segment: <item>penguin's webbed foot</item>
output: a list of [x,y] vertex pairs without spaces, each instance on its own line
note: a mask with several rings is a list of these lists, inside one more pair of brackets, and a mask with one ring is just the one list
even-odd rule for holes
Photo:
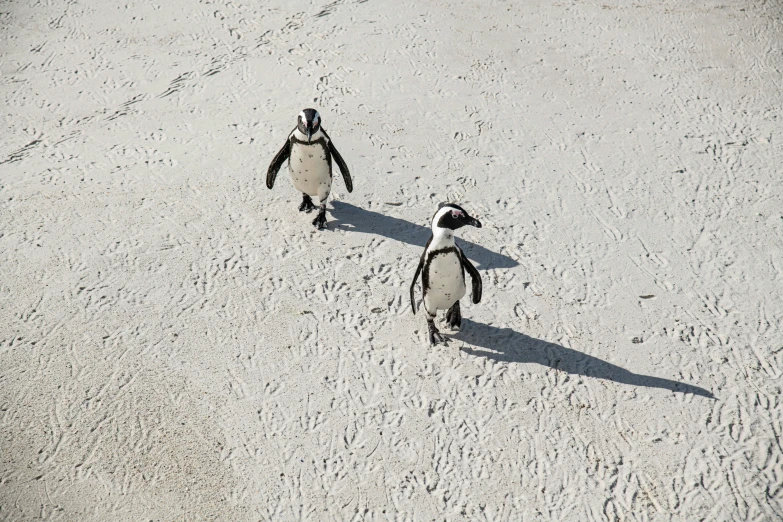
[[448,345],[448,339],[439,332],[430,332],[430,344],[434,346],[434,345],[441,344]]
[[299,211],[309,213],[317,208],[313,203],[309,195],[305,194],[303,196],[303,200],[299,207]]
[[431,345],[443,344],[446,345],[448,344],[448,338],[442,335],[434,324],[433,320],[428,320],[428,326],[429,340]]
[[325,209],[322,209],[313,221],[313,225],[318,229],[321,230],[326,228],[326,214]]

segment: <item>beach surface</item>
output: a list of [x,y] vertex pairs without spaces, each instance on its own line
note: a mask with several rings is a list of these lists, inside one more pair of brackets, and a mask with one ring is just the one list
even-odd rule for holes
[[[169,1],[25,0],[0,5],[0,521],[274,520],[783,521],[783,9],[778,2],[729,0],[700,2],[534,1]],[[407,293],[439,202],[456,201],[485,226],[458,230],[457,241],[484,278],[481,304],[462,300],[463,325],[446,346],[428,346],[425,316],[412,314]],[[314,230],[284,167],[272,192],[264,184],[267,167],[305,107],[314,107],[354,176],[351,194],[336,171],[325,231]]]

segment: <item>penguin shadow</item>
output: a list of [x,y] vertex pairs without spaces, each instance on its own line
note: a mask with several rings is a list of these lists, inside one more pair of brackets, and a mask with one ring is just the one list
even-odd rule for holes
[[637,374],[600,359],[572,349],[521,334],[509,328],[502,328],[463,319],[460,332],[450,337],[484,349],[480,350],[466,347],[460,348],[463,352],[479,357],[484,357],[499,361],[514,363],[533,363],[553,368],[571,374],[613,381],[621,384],[669,390],[673,392],[688,393],[708,398],[715,399],[712,393],[699,387],[667,379]]
[[[342,227],[342,230],[375,234],[423,248],[426,244],[431,234],[431,229],[405,220],[358,207],[351,204],[336,200],[332,202],[334,210],[329,226]],[[457,243],[463,250],[468,258],[478,263],[477,269],[481,270],[509,268],[518,266],[518,262],[505,255],[494,252],[481,246],[461,238],[457,238]]]

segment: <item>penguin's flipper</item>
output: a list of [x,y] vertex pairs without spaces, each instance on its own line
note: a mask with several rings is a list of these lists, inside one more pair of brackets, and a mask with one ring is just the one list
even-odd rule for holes
[[327,134],[325,130],[321,128],[322,133],[326,136],[328,149],[338,166],[344,179],[344,182],[349,193],[351,193],[353,189],[352,179],[347,165],[342,157],[335,147],[332,141]]
[[410,289],[410,296],[412,311],[415,315],[417,310],[415,302],[415,287],[418,279],[423,267],[425,258],[426,250],[421,257],[414,276]]
[[424,251],[421,256],[410,289],[410,295],[412,311],[415,315],[417,310],[415,303],[415,286],[421,272],[425,263],[427,251],[433,238],[431,235],[425,246]]
[[477,304],[481,301],[482,293],[482,282],[480,274],[477,270],[465,255],[463,251],[459,248],[460,259],[461,257],[462,266],[467,270],[471,277],[472,283],[472,303]]
[[291,144],[289,139],[287,139],[285,144],[275,156],[272,161],[268,169],[266,180],[266,184],[269,189],[272,189],[277,175],[280,169],[287,159],[289,158],[291,149]]

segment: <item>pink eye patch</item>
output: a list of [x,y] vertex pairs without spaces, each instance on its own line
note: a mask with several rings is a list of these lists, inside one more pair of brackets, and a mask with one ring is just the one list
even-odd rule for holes
[[463,216],[463,214],[461,211],[457,210],[452,210],[451,213],[453,218],[458,218]]

